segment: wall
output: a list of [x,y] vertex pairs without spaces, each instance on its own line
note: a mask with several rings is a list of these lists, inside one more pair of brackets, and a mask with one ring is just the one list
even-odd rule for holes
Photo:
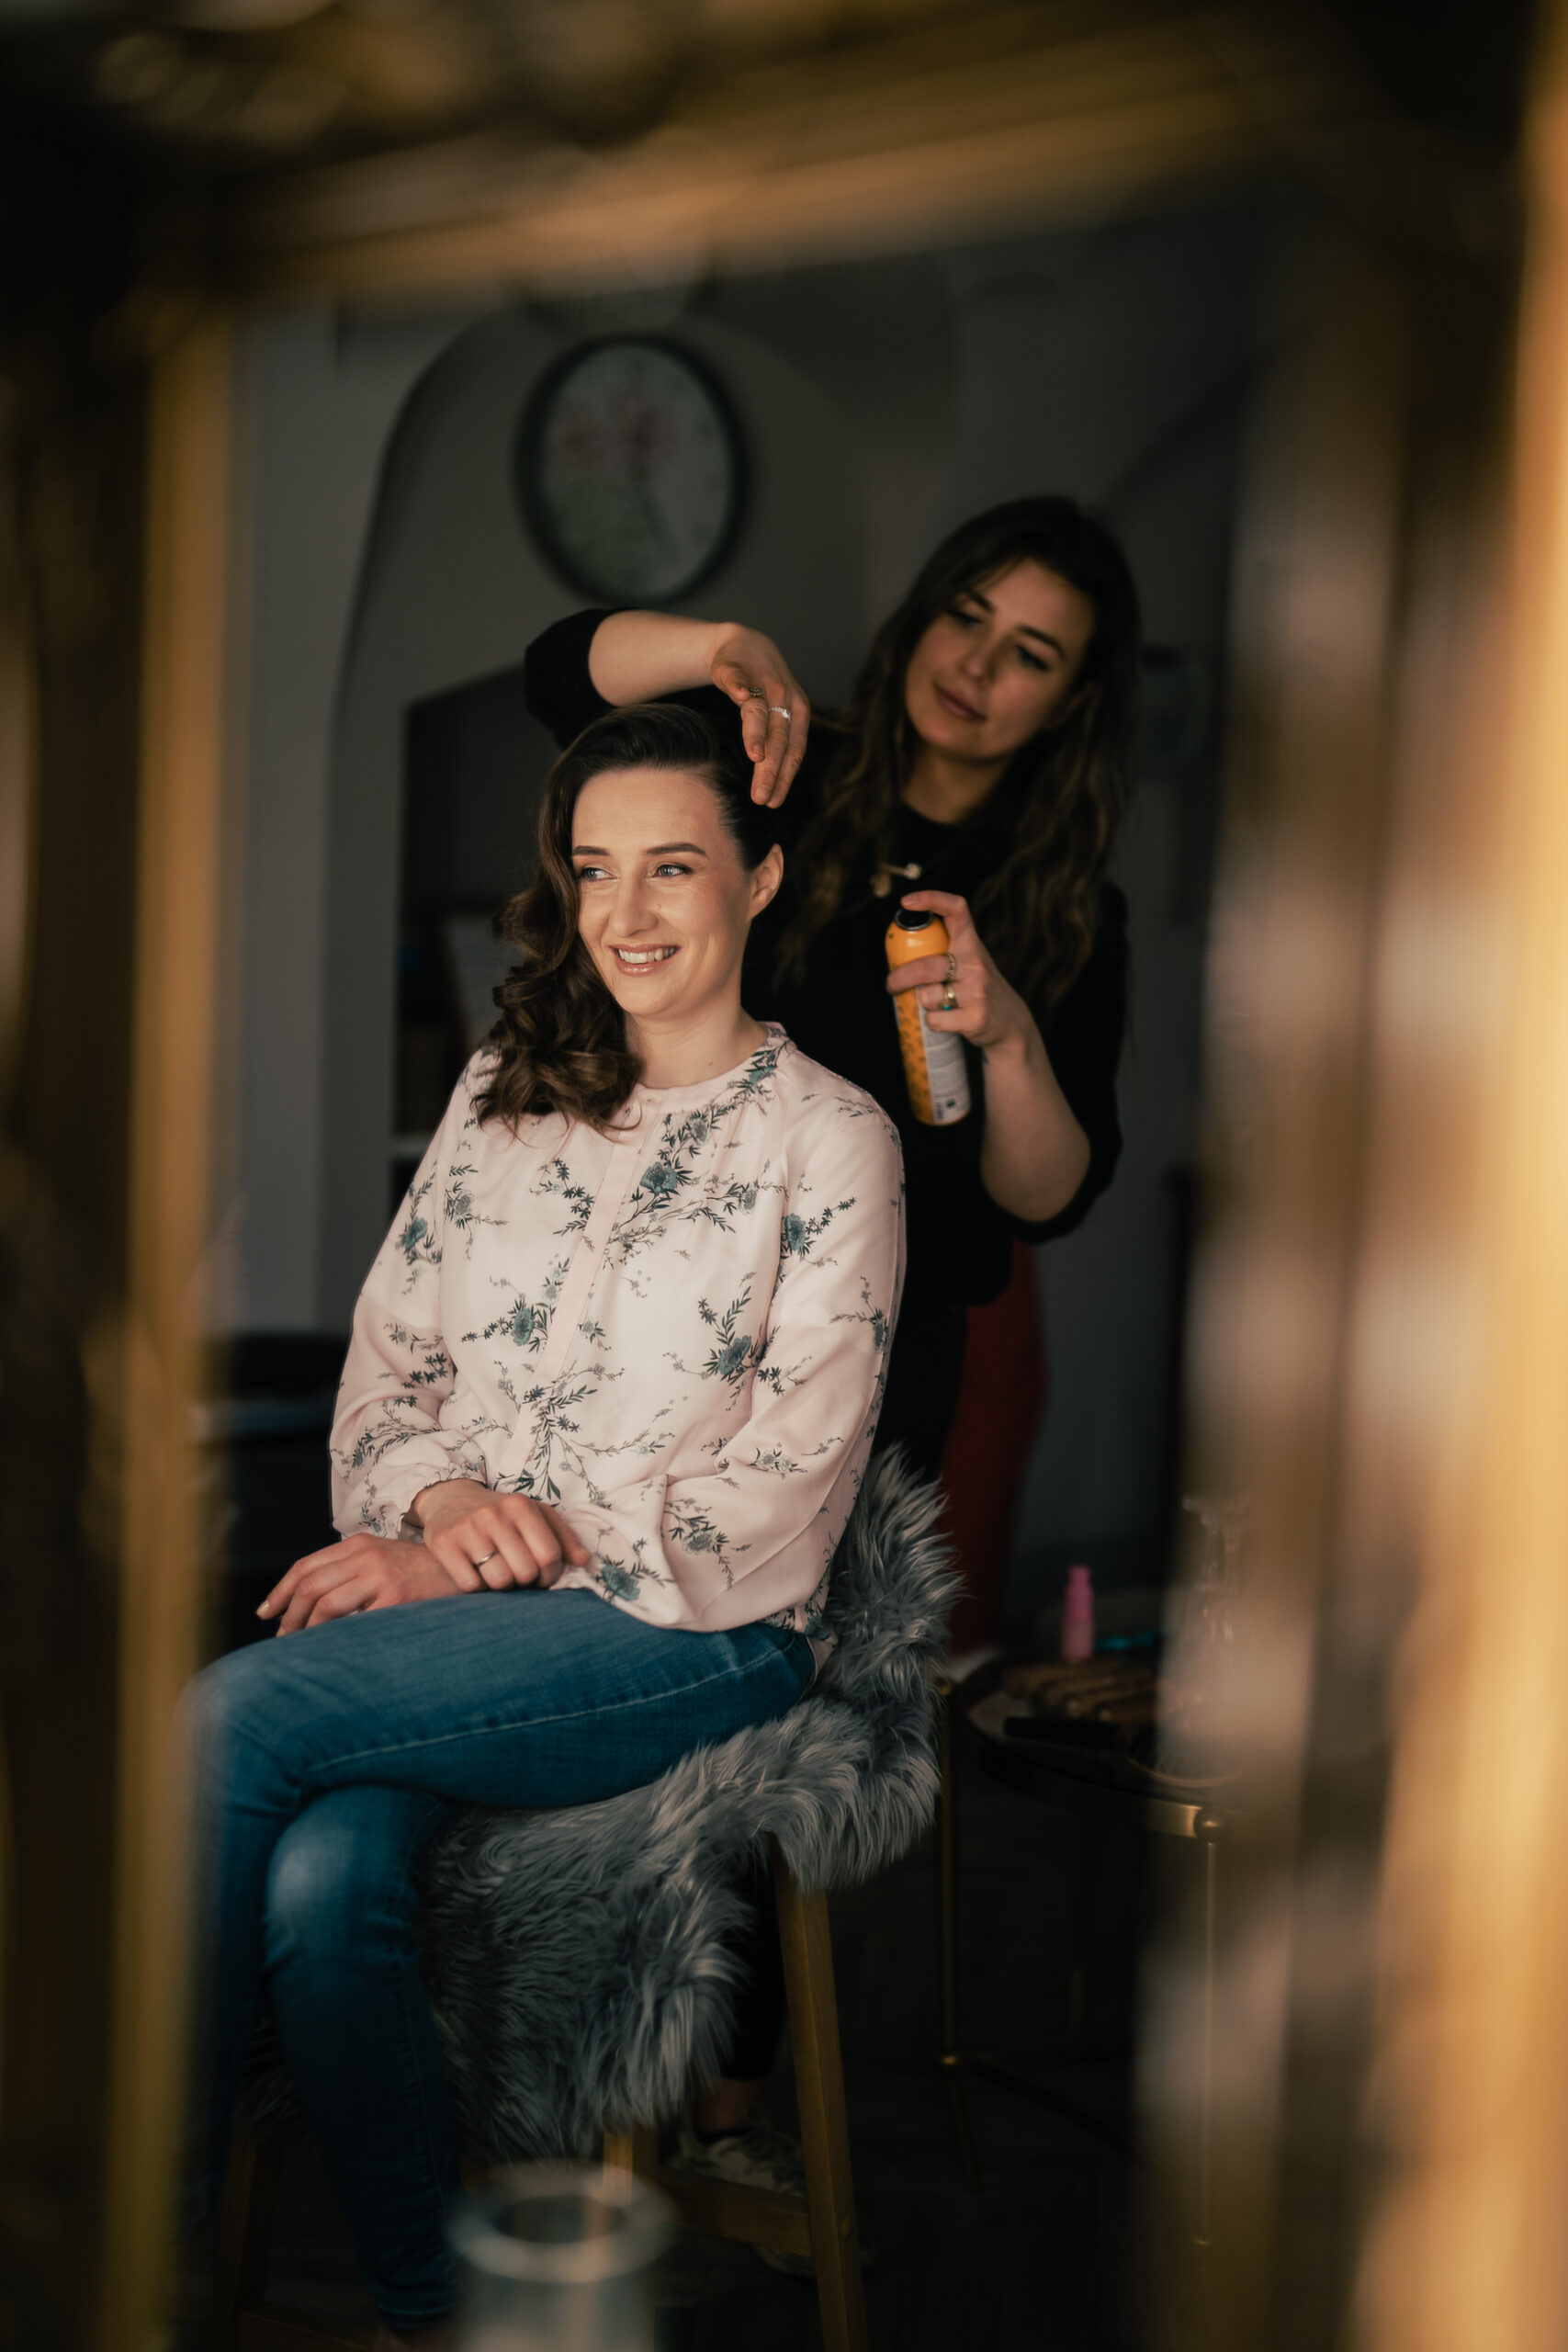
[[233,773],[238,875],[233,898],[234,1179],[218,1241],[217,1321],[225,1329],[310,1328],[318,1322],[326,1014],[328,822],[333,723],[346,638],[389,436],[412,388],[459,324],[440,314],[350,330],[323,310],[273,318],[248,330],[240,357],[245,506],[237,529],[243,681]]
[[[1191,1159],[1205,899],[1235,476],[1259,329],[1255,289],[1273,220],[1264,206],[1235,203],[959,251],[716,282],[648,317],[613,303],[509,309],[466,324],[434,322],[326,336],[321,322],[282,322],[258,356],[258,561],[254,633],[271,692],[256,697],[247,879],[244,1204],[233,1322],[342,1325],[386,1218],[400,731],[409,701],[511,665],[533,633],[580,600],[544,569],[515,520],[510,488],[511,434],[536,374],[571,338],[619,323],[655,323],[692,341],[731,388],[753,449],[755,503],[733,558],[694,605],[769,628],[818,697],[843,693],[870,630],[941,529],[995,498],[1060,487],[1102,507],[1123,534],[1143,589],[1150,639],[1168,650],[1119,872],[1133,905],[1135,1032],[1122,1080],[1127,1148],[1116,1185],[1080,1234],[1040,1256],[1055,1383],[1052,1411],[1030,1473],[1013,1600],[1020,1609],[1045,1596],[1064,1559],[1082,1550],[1114,1577],[1147,1574],[1164,1503],[1172,1240],[1169,1170]],[[337,676],[334,725],[321,723]]]

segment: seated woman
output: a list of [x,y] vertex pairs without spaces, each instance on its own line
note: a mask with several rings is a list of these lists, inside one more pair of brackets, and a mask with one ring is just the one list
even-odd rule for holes
[[424,1845],[461,1804],[574,1805],[649,1781],[691,1749],[784,1712],[812,1680],[831,1564],[871,1447],[903,1270],[902,1182],[897,1138],[873,1102],[743,1012],[740,965],[751,920],[778,889],[783,863],[739,741],[686,708],[620,708],[590,726],[553,771],[541,820],[539,878],[506,912],[520,954],[491,1041],[470,1063],[360,1295],[332,1442],[337,1544],[297,1562],[262,1607],[291,1645],[265,1643],[218,1661],[196,1684],[209,2054],[208,2144],[218,2147],[264,1992],[347,2213],[389,2346],[441,2344],[455,2287],[442,2225],[457,2164],[441,2052],[416,1963],[415,1864]]

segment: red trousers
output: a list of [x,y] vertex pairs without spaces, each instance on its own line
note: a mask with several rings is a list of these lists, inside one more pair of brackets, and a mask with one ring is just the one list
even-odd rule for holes
[[957,1412],[943,1454],[942,1475],[948,1500],[949,1531],[966,1587],[953,1612],[951,1645],[957,1655],[997,1638],[1003,1588],[1011,1555],[1024,1477],[1049,1397],[1049,1368],[1032,1251],[1015,1241],[1011,1274],[1006,1289],[991,1305],[968,1310],[964,1376]]

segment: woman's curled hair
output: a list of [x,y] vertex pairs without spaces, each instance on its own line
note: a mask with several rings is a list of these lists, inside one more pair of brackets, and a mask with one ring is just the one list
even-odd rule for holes
[[752,768],[737,729],[721,731],[705,715],[677,702],[614,708],[591,723],[558,760],[547,784],[539,820],[537,878],[506,905],[501,916],[501,934],[519,950],[521,959],[494,993],[500,1015],[489,1041],[496,1055],[475,1102],[480,1122],[558,1113],[600,1128],[608,1125],[641,1076],[641,1062],[627,1042],[624,1013],[595,967],[579,928],[579,887],[571,855],[575,808],[584,786],[604,774],[647,768],[694,776],[709,786],[744,869],[754,872],[777,837],[773,814],[751,800]]
[[972,912],[1002,972],[1038,1011],[1050,1008],[1077,975],[1093,947],[1102,883],[1125,809],[1139,659],[1140,618],[1135,585],[1121,546],[1104,526],[1066,496],[1033,496],[1008,502],[968,520],[938,546],[874,639],[847,709],[826,722],[841,737],[817,813],[795,850],[796,910],[780,945],[781,968],[800,975],[818,933],[866,883],[872,869],[890,857],[899,797],[913,765],[918,742],[904,703],[909,661],[928,627],[966,592],[981,588],[1020,561],[1031,560],[1080,591],[1094,606],[1095,625],[1065,718],[1017,750],[989,799],[1011,836],[1009,854],[975,898]]

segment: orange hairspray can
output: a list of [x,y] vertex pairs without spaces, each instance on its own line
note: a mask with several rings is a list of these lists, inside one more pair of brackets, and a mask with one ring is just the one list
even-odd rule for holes
[[[938,1127],[961,1121],[971,1110],[971,1094],[962,1038],[953,1032],[933,1032],[915,988],[897,993],[894,1005],[910,1102],[917,1119]],[[918,958],[947,953],[950,939],[945,924],[933,913],[901,908],[887,929],[886,942],[888,965],[893,970]]]

